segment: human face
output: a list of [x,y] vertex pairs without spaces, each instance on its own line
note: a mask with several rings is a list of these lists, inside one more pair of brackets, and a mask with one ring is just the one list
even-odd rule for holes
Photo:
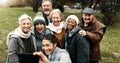
[[25,19],[23,19],[20,24],[20,26],[22,30],[24,33],[28,33],[30,31],[31,27],[31,21],[27,18]]
[[53,13],[52,16],[52,22],[54,26],[59,26],[61,21],[61,18],[59,13]]
[[69,31],[71,31],[75,28],[77,24],[75,20],[70,18],[67,22],[67,27]]
[[42,9],[44,13],[48,16],[49,16],[51,11],[52,11],[52,3],[51,5],[50,1],[46,1],[42,3]]
[[49,55],[53,53],[55,48],[56,48],[56,43],[54,44],[49,41],[50,40],[43,39],[42,44],[42,48],[46,55]]
[[39,24],[35,24],[37,25],[35,26],[37,31],[40,33],[42,33],[44,30],[44,24],[38,23]]
[[93,15],[91,14],[83,14],[83,19],[85,24],[87,24],[91,22],[93,18]]

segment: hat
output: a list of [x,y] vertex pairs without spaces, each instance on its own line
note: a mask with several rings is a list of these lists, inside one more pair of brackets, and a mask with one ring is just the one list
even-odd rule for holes
[[34,26],[39,23],[46,25],[45,24],[45,20],[41,12],[37,12],[39,13],[36,13],[36,15],[33,21],[34,21]]
[[26,14],[22,14],[18,19],[19,23],[24,19],[28,18],[31,22],[32,20],[32,18]]
[[44,21],[40,19],[36,19],[34,22],[34,26],[36,26],[36,24],[40,23],[45,25],[45,21]]
[[79,20],[77,16],[75,15],[71,15],[67,17],[66,22],[70,19],[70,18],[75,20],[77,24],[79,24]]
[[88,8],[88,7],[84,9],[82,13],[87,14],[93,14],[94,12],[95,11],[91,8]]

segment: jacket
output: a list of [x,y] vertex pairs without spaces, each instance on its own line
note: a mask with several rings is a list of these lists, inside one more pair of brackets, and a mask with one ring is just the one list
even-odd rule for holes
[[106,26],[98,21],[97,22],[96,18],[93,18],[93,21],[88,24],[88,27],[84,27],[83,23],[84,25],[84,21],[82,20],[79,24],[79,26],[83,28],[86,32],[86,36],[85,36],[88,41],[89,41],[90,47],[90,59],[91,61],[100,60],[101,59],[100,48],[100,41],[101,41],[104,34],[106,30]]
[[32,29],[33,37],[35,41],[35,49],[36,47],[37,51],[41,51],[42,49],[42,41],[45,35],[48,34],[52,34],[52,31],[49,29],[45,27],[43,32],[41,33],[37,32],[37,31],[33,26]]
[[86,38],[82,36],[78,33],[80,29],[79,27],[75,27],[77,28],[73,30],[75,31],[71,33],[67,30],[65,34],[63,35],[63,39],[62,44],[63,42],[63,47],[67,50],[70,55],[70,56],[72,63],[89,63],[89,44],[86,39]]
[[[25,47],[22,40],[19,36],[14,35],[10,35],[9,39],[10,38],[8,45],[8,56],[6,62],[7,63],[19,63],[19,60],[17,54],[20,53],[24,53],[25,51]],[[30,38],[31,40],[31,42],[34,46],[36,52],[35,44],[35,40],[33,40],[33,34],[31,34]]]
[[61,49],[58,47],[56,47],[54,51],[51,55],[48,56],[48,58],[50,62],[51,63],[71,63],[71,60],[69,54],[65,49]]

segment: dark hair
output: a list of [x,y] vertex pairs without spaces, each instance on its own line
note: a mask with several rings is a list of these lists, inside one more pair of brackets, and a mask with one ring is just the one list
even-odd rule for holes
[[49,41],[54,44],[57,43],[58,40],[57,37],[52,34],[48,34],[44,36],[45,41],[46,40],[50,40]]

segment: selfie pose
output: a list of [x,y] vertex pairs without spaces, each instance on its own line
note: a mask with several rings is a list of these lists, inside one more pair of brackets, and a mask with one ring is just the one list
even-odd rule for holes
[[[58,39],[53,35],[52,34],[49,34],[45,35],[45,36],[42,42],[42,46],[43,52],[36,52],[32,54],[34,55],[36,55],[40,56],[40,60],[39,63],[71,63],[70,56],[69,58],[69,53],[64,49],[59,49],[61,48],[57,47],[57,43]],[[45,56],[46,54],[48,57],[48,58]],[[45,55],[43,53],[44,51]]]

